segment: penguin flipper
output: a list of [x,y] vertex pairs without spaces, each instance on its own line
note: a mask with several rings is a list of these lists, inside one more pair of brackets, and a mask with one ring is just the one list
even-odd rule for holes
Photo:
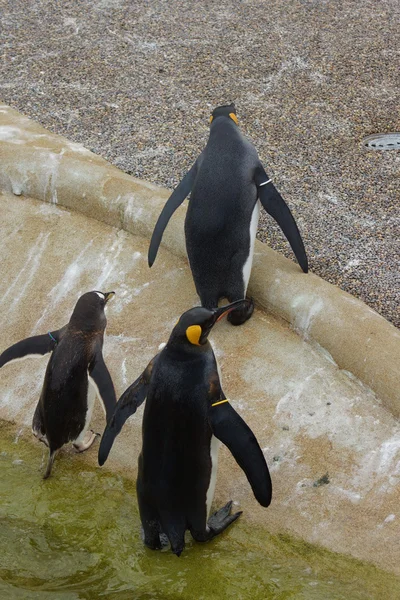
[[60,335],[64,328],[58,330],[49,332],[46,334],[30,337],[20,341],[6,349],[0,356],[0,368],[6,364],[30,356],[42,356],[53,351],[56,345],[60,339]]
[[150,243],[148,254],[148,262],[150,268],[155,261],[160,243],[165,229],[171,217],[175,211],[183,202],[190,192],[193,186],[197,171],[197,160],[178,185],[174,190],[164,206],[155,226]]
[[264,169],[260,166],[256,171],[254,179],[257,186],[258,194],[260,200],[264,208],[276,221],[280,227],[288,241],[296,257],[296,258],[304,273],[308,273],[308,260],[302,239],[298,228],[294,218],[289,208],[266,174]]
[[253,433],[249,427],[240,416],[233,408],[228,401],[216,401],[214,405],[211,405],[208,411],[208,418],[213,434],[228,447],[233,456],[246,475],[253,491],[255,497],[260,504],[265,507],[269,506],[272,496],[272,485],[268,467],[261,449]]
[[120,432],[126,420],[135,413],[140,406],[146,399],[148,388],[150,383],[151,373],[155,360],[153,359],[146,368],[144,372],[127,388],[118,401],[115,407],[114,412],[110,420],[108,421],[100,443],[98,455],[98,462],[101,467],[107,459],[115,438]]
[[88,371],[89,378],[96,389],[97,394],[103,405],[106,415],[107,423],[111,418],[116,406],[116,396],[114,386],[109,372],[103,358],[101,350],[98,350],[95,355],[94,359],[89,366],[89,373]]

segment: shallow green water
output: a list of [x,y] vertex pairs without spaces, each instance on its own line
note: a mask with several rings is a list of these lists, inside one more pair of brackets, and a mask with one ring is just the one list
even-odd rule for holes
[[17,427],[0,423],[0,599],[47,600],[90,600],[101,599],[124,600],[226,599],[239,600],[299,599],[388,600],[400,599],[400,580],[373,567],[287,538],[270,536],[247,525],[245,520],[240,520],[223,535],[204,545],[194,543],[188,535],[186,549],[179,559],[169,551],[155,552],[145,549],[140,538],[140,524],[133,482],[103,470],[88,467],[81,456],[63,455],[56,463],[53,476],[44,482],[39,471],[45,448],[38,443],[32,443],[25,432],[16,442]]

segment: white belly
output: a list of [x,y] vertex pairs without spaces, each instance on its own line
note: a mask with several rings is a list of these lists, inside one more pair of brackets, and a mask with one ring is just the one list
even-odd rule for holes
[[254,246],[258,225],[260,209],[260,202],[261,201],[257,200],[252,215],[250,225],[250,241],[249,254],[247,259],[243,267],[244,294],[246,293],[251,272],[252,264],[253,260]]
[[209,516],[214,495],[216,483],[218,462],[218,454],[220,445],[220,441],[212,434],[210,448],[211,464],[212,462],[210,481],[206,496],[207,510],[207,517]]
[[[211,506],[214,496],[216,483],[218,463],[218,457],[219,449],[221,442],[212,434],[210,445],[211,469],[211,473],[209,485],[207,492],[206,498],[207,510],[207,518],[210,514]],[[214,354],[214,357],[219,378],[220,384],[222,387],[221,373],[219,365]]]
[[87,401],[87,411],[85,417],[85,422],[84,427],[77,439],[73,442],[78,443],[82,442],[89,427],[92,416],[95,400],[97,393],[97,387],[90,377],[88,382]]

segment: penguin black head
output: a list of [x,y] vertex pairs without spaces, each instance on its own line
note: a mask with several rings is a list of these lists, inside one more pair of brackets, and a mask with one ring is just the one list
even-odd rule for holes
[[113,292],[108,292],[104,293],[99,291],[92,291],[84,294],[79,298],[76,304],[70,320],[71,325],[78,329],[87,331],[90,330],[104,329],[106,325],[106,319],[104,311],[106,305],[109,300],[115,293]]
[[208,340],[208,336],[215,323],[222,319],[226,315],[235,309],[243,307],[249,301],[244,299],[222,307],[210,310],[202,307],[195,307],[183,313],[173,330],[169,339],[168,344],[189,344],[193,346],[202,346],[206,344]]
[[217,117],[227,117],[231,119],[238,125],[238,120],[236,114],[236,109],[234,103],[229,104],[231,105],[223,105],[215,108],[210,117],[210,125]]

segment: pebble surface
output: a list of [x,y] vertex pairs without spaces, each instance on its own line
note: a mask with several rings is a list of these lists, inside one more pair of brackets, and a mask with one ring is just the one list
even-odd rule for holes
[[[235,102],[242,131],[253,141],[268,173],[294,213],[305,243],[312,271],[359,298],[400,327],[400,222],[399,211],[400,151],[366,151],[361,142],[366,135],[399,130],[400,88],[399,84],[400,6],[397,0],[329,0],[260,0],[192,2],[188,0],[165,1],[101,0],[86,1],[0,0],[0,23],[2,31],[0,99],[57,133],[81,143],[131,175],[171,188],[175,186],[207,142],[209,114],[216,105]],[[270,216],[262,213],[258,237],[293,259],[289,245]]]

